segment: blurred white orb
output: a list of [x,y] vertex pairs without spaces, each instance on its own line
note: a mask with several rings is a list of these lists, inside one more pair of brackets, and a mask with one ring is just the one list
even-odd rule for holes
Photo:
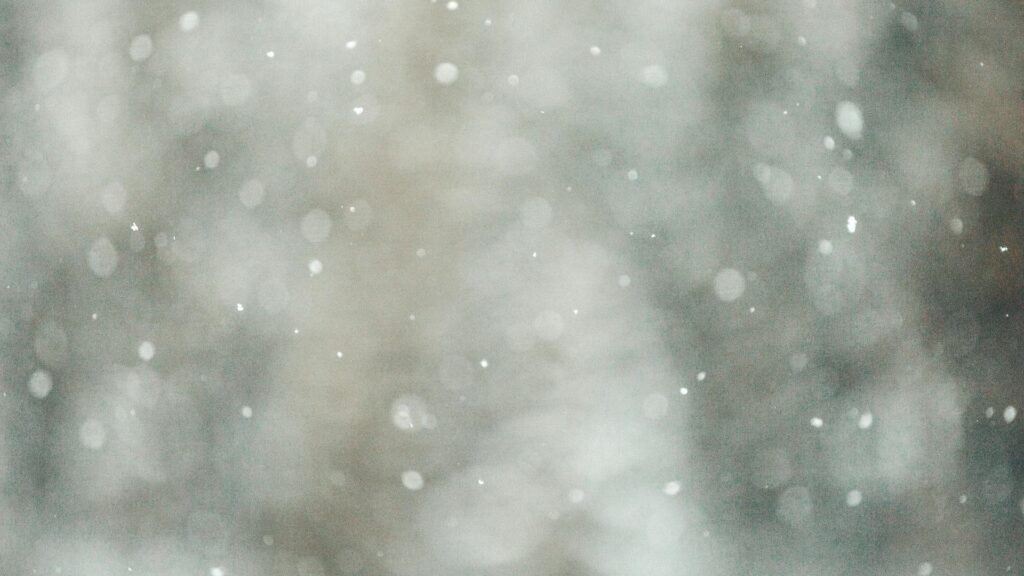
[[252,209],[262,204],[265,192],[264,187],[260,180],[256,179],[251,179],[242,185],[238,193],[241,203],[247,208]]
[[651,394],[645,398],[642,408],[645,417],[652,420],[656,420],[664,417],[668,409],[668,400],[663,394]]
[[848,138],[855,140],[861,139],[864,126],[864,122],[862,113],[859,107],[852,102],[846,101],[842,101],[837,106],[835,116],[837,125],[842,133]]
[[149,341],[143,341],[138,348],[138,354],[140,358],[144,361],[150,361],[154,357],[155,353],[155,347],[153,343]]
[[412,491],[417,491],[423,488],[424,484],[424,480],[421,474],[414,470],[409,470],[402,473],[401,480],[404,487]]
[[777,515],[786,523],[792,525],[799,525],[804,523],[810,516],[813,510],[813,503],[808,489],[802,486],[793,486],[788,488],[780,495],[777,505]]
[[53,385],[52,377],[48,371],[40,369],[35,371],[31,376],[29,380],[28,386],[30,394],[37,399],[43,399],[49,394],[52,389]]
[[199,16],[197,12],[193,11],[189,11],[179,16],[179,28],[185,32],[189,32],[195,29],[199,23]]
[[147,34],[143,34],[134,37],[131,41],[129,49],[129,53],[130,57],[133,61],[140,62],[150,57],[153,51],[153,43],[151,37]]
[[451,85],[458,79],[459,73],[459,69],[455,64],[448,62],[444,62],[437,65],[434,71],[435,80],[442,85]]
[[119,260],[118,253],[112,242],[106,237],[101,237],[92,244],[88,252],[87,257],[88,264],[92,272],[99,278],[106,278],[112,275],[116,268]]
[[332,221],[330,217],[324,210],[318,208],[310,211],[303,218],[300,224],[300,229],[303,237],[308,241],[312,243],[320,243],[326,240],[330,233],[332,226]]
[[206,152],[203,162],[205,167],[209,169],[213,169],[218,167],[220,162],[220,156],[218,152],[214,150]]
[[668,81],[668,76],[667,72],[663,66],[655,64],[645,66],[642,72],[642,82],[646,85],[653,88],[658,88],[664,86]]
[[855,489],[848,492],[846,496],[846,502],[847,506],[851,507],[855,507],[859,505],[862,501],[862,493],[858,490]]
[[727,302],[731,302],[736,300],[742,296],[745,290],[745,280],[741,272],[735,269],[727,268],[722,270],[715,276],[713,284],[716,296],[721,300]]
[[104,446],[106,438],[106,431],[103,423],[95,419],[87,419],[82,425],[79,430],[79,438],[82,444],[87,448],[93,450],[99,450]]
[[1016,419],[1017,415],[1017,409],[1012,405],[1006,407],[1003,414],[1003,417],[1006,423],[1012,423]]
[[106,211],[110,214],[115,214],[119,213],[124,209],[127,199],[127,192],[123,185],[119,182],[113,182],[105,186],[101,194],[101,201]]
[[408,395],[397,398],[391,405],[391,416],[393,425],[400,430],[413,432],[422,429],[431,429],[436,425],[436,419],[431,414],[425,401],[415,395]]

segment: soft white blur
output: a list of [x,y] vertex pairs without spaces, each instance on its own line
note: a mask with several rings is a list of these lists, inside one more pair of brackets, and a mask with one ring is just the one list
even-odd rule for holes
[[1024,516],[1020,376],[1024,135],[1024,15],[1012,0],[878,2],[863,0],[720,1],[278,0],[245,1],[1,0],[0,180],[0,574],[257,576],[596,574],[650,576],[758,574],[968,574],[1020,572]]

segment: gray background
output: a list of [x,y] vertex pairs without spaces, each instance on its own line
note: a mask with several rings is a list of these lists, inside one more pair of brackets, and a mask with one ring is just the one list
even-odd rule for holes
[[224,576],[459,575],[1019,575],[1024,561],[1024,393],[1021,386],[1024,153],[1024,5],[1014,0],[562,1],[297,0],[236,1],[2,0],[0,18],[0,574]]

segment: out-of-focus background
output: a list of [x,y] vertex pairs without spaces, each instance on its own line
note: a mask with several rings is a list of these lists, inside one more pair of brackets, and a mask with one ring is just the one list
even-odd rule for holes
[[165,0],[2,0],[0,18],[0,574],[81,576],[614,575],[1003,575],[1024,571],[1024,298],[1024,4],[1015,0],[617,0]]

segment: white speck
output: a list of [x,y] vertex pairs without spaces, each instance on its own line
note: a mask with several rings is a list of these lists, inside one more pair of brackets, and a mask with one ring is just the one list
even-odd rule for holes
[[408,318],[409,318],[410,321],[415,321],[416,319],[416,318],[415,314],[410,314]]
[[28,383],[29,392],[34,397],[38,399],[43,399],[49,394],[53,386],[52,376],[46,371],[41,369],[35,371],[31,376]]
[[618,285],[623,288],[627,287],[631,284],[631,280],[630,276],[623,274],[618,277]]
[[345,47],[345,48],[350,50],[355,48],[357,46],[358,42],[355,40],[350,40],[346,42]]
[[572,311],[574,315],[578,315],[579,313],[579,309],[573,309],[573,311]]
[[95,419],[87,419],[80,428],[79,433],[79,438],[82,444],[87,448],[93,450],[99,450],[104,446],[106,438],[106,432],[103,423]]
[[484,25],[489,27],[490,26],[492,25],[492,21],[490,18],[486,18],[484,21]]
[[589,51],[592,56],[599,56],[602,52],[601,48],[595,45],[589,48]]
[[182,31],[189,32],[195,29],[199,23],[199,16],[197,12],[193,11],[190,11],[183,14],[179,17],[179,26]]
[[811,426],[815,427],[816,428],[820,428],[822,427],[824,423],[822,419],[818,417],[812,417],[810,421]]
[[134,232],[140,231],[138,226],[137,223],[133,222],[130,227],[130,229]]
[[807,45],[807,41],[806,37],[802,36],[797,36],[797,41],[798,45],[802,46],[806,46]]
[[1010,405],[1005,408],[1003,415],[1003,417],[1006,423],[1012,423],[1015,419],[1017,415],[1017,410],[1014,406]]
[[986,418],[991,418],[993,417],[995,413],[995,409],[994,408],[990,406],[990,407],[986,408],[985,413]]
[[415,253],[417,257],[422,258],[426,256],[426,250],[423,248],[418,248]]
[[727,268],[718,272],[715,277],[713,283],[714,292],[719,299],[726,302],[731,302],[736,300],[742,296],[745,291],[745,280],[741,272],[732,268]]
[[306,159],[306,165],[311,168],[316,166],[318,163],[318,158],[315,156],[310,155]]
[[366,79],[366,75],[364,71],[357,69],[351,73],[350,78],[350,82],[355,85],[360,85],[364,83]]
[[414,470],[409,470],[402,473],[401,480],[404,487],[412,491],[417,491],[423,488],[424,484],[424,480],[421,474]]
[[353,108],[353,113],[359,116],[363,114],[365,110],[365,108],[361,106],[358,106]]
[[680,390],[680,394],[683,395],[687,395],[689,391],[688,388],[684,387],[681,387]]
[[862,501],[862,493],[858,490],[855,489],[848,492],[846,496],[846,502],[847,506],[851,507],[855,507],[859,505]]
[[453,11],[457,10],[459,6],[458,2],[451,0],[453,1],[449,1],[446,5],[447,10],[452,11]]
[[753,307],[753,306],[749,308],[749,313],[753,314],[754,313],[756,312],[756,307]]
[[681,490],[681,486],[680,482],[676,481],[669,481],[664,485],[663,489],[663,493],[670,496],[674,496],[678,494]]
[[275,57],[275,52],[273,51],[267,51],[266,53],[266,57],[272,59]]
[[835,149],[835,140],[830,136],[826,136],[823,142],[826,149],[830,151]]
[[481,359],[479,363],[482,369],[483,368],[488,368],[489,364],[488,360],[486,359]]
[[668,81],[668,77],[667,72],[664,67],[656,64],[652,64],[645,67],[642,72],[642,82],[649,87],[654,88],[658,88],[664,86]]
[[968,501],[966,500],[968,499],[966,494],[961,494],[958,499],[959,504],[964,504]]
[[627,179],[630,181],[636,181],[638,178],[638,174],[637,170],[633,169],[632,169],[627,172]]
[[253,416],[253,411],[251,407],[247,405],[241,406],[240,412],[242,417],[248,419]]
[[144,361],[148,362],[154,357],[155,353],[155,347],[153,343],[149,341],[143,341],[139,346],[137,351],[140,358]]
[[210,576],[225,576],[225,571],[223,568],[219,567],[212,567],[210,570]]
[[204,164],[207,169],[213,169],[217,168],[220,162],[220,156],[218,152],[214,150],[211,150],[206,153],[203,160]]
[[858,427],[863,430],[867,429],[871,427],[873,423],[873,416],[871,412],[866,412],[861,414],[858,420]]
[[342,359],[344,355],[342,351],[337,351],[336,353],[336,357],[340,359],[341,357]]
[[849,233],[853,234],[856,230],[857,224],[858,222],[855,216],[851,215],[847,219],[846,227]]
[[820,240],[817,249],[820,255],[829,255],[833,253],[834,248],[832,243],[828,240]]
[[862,113],[859,107],[854,103],[847,101],[842,101],[837,105],[835,117],[837,125],[844,135],[849,139],[857,140],[861,138],[864,126],[864,122]]
[[705,380],[707,375],[706,372],[702,371],[697,374],[696,378],[698,382],[701,382]]
[[481,486],[482,486],[486,483],[485,482],[482,478],[478,478],[477,480],[477,484]]
[[509,76],[508,75],[507,82],[509,86],[517,86],[519,83],[520,79],[518,75],[513,74]]
[[244,305],[241,303],[237,303],[236,306],[236,310],[239,312],[243,312],[244,310]]
[[1004,253],[1008,251],[1008,246],[999,246],[999,249],[1001,253]]
[[150,57],[153,51],[153,43],[150,36],[146,34],[142,34],[134,37],[131,41],[129,49],[129,56],[133,61],[140,62]]
[[457,81],[459,74],[459,70],[457,66],[450,62],[444,62],[437,65],[434,71],[435,80],[440,84],[445,85],[450,85]]
[[314,259],[308,262],[308,268],[311,276],[319,275],[323,270],[323,266],[321,261],[317,259]]
[[918,576],[928,576],[932,573],[933,569],[932,564],[928,562],[924,562],[919,565],[917,571]]

